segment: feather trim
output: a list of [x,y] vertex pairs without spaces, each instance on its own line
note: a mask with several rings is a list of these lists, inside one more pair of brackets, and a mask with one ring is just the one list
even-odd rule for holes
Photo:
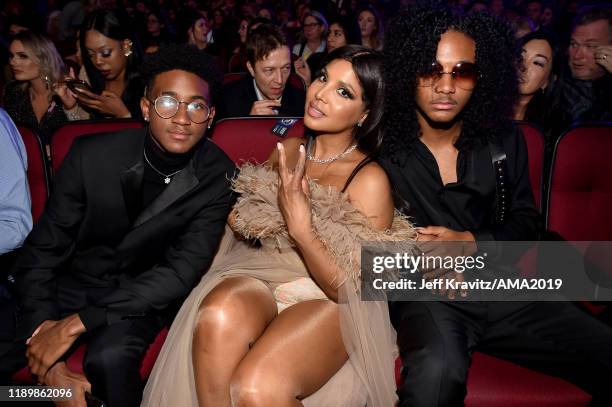
[[[330,254],[339,268],[345,271],[347,277],[358,284],[360,272],[361,241],[374,241],[378,242],[395,241],[416,241],[416,231],[408,218],[396,211],[391,227],[386,231],[374,230],[366,217],[349,203],[347,194],[338,191],[332,187],[321,186],[309,180],[311,195],[312,223],[315,232]],[[233,190],[241,194],[234,208],[235,214],[234,230],[249,239],[274,239],[278,247],[282,247],[282,242],[290,241],[284,219],[278,206],[278,176],[276,172],[266,167],[246,164],[241,169],[240,173],[232,182]]]

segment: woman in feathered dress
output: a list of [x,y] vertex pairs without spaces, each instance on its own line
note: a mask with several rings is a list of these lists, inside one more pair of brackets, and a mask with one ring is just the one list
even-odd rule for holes
[[240,195],[228,222],[234,231],[228,228],[212,266],[184,303],[172,326],[145,390],[143,406],[328,406],[391,407],[396,401],[394,376],[395,334],[389,320],[386,301],[362,301],[360,297],[360,241],[414,240],[415,232],[408,221],[395,213],[389,181],[381,167],[373,160],[382,137],[381,124],[383,100],[382,59],[378,52],[357,46],[347,46],[330,53],[322,71],[308,89],[304,124],[313,135],[307,139],[289,139],[278,145],[265,166],[245,165],[232,185]]

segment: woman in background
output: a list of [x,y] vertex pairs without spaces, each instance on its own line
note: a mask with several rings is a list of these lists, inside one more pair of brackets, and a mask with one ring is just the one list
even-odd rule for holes
[[372,8],[367,8],[360,11],[358,15],[358,22],[361,34],[361,43],[363,46],[377,50],[381,50],[383,46],[383,28],[381,19],[376,11]]
[[138,72],[142,54],[139,45],[128,18],[116,11],[108,10],[93,11],[85,20],[80,31],[80,45],[83,64],[92,91],[82,90],[75,92],[79,104],[88,110],[93,118],[141,118],[141,112],[139,104],[144,90],[144,85]]
[[336,49],[350,44],[354,45],[360,43],[360,32],[357,23],[351,18],[341,17],[331,23],[329,27],[326,44],[326,51],[320,52],[311,55],[306,62],[302,58],[298,58],[294,63],[294,67],[296,72],[304,81],[308,86],[311,82],[312,78],[319,70],[322,62],[327,55],[329,53]]
[[555,85],[558,73],[559,55],[556,43],[552,36],[545,31],[541,30],[528,34],[520,39],[522,47],[522,64],[519,74],[519,98],[514,110],[514,119],[532,122],[546,129],[552,127],[553,119],[549,113],[554,110],[556,92]]
[[313,54],[319,52],[324,52],[326,46],[325,37],[328,27],[327,21],[323,15],[315,11],[310,11],[304,14],[302,21],[303,37],[303,41],[297,44],[293,48],[292,53],[296,58],[300,58],[305,61]]
[[13,36],[9,49],[9,64],[14,76],[15,80],[7,84],[4,91],[3,104],[7,112],[15,123],[26,126],[36,131],[44,145],[48,145],[54,131],[67,122],[69,116],[77,106],[75,98],[67,91],[64,82],[65,68],[61,58],[52,42],[45,37],[32,31],[23,31]]

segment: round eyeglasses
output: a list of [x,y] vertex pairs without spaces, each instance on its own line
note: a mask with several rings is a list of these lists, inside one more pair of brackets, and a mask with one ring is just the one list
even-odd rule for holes
[[449,74],[454,81],[457,87],[466,90],[471,90],[475,87],[479,74],[476,66],[474,63],[466,62],[460,62],[455,65],[450,72],[445,72],[441,64],[437,62],[433,62],[424,72],[419,75],[420,81],[420,85],[426,87],[432,86],[440,80],[444,74]]
[[186,104],[187,112],[189,118],[193,123],[200,124],[205,122],[210,117],[210,108],[202,101],[197,100],[190,102],[180,101],[172,96],[166,95],[157,97],[155,100],[149,100],[154,104],[154,108],[157,114],[164,119],[168,119],[173,117],[177,114],[181,104]]

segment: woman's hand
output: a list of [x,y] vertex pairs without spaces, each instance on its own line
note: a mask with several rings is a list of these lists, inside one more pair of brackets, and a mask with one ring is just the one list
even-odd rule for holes
[[119,118],[130,117],[131,115],[121,98],[111,91],[103,91],[101,95],[97,95],[91,92],[85,90],[79,89],[77,97],[79,104],[91,109],[97,110],[101,113],[110,115]]
[[69,110],[73,109],[76,105],[77,99],[74,93],[67,87],[65,79],[76,79],[75,73],[71,67],[69,73],[64,79],[64,81],[58,83],[53,86],[53,91],[61,100],[65,110]]
[[306,85],[310,85],[312,78],[312,74],[309,66],[307,62],[303,60],[303,58],[299,57],[294,63],[294,67],[297,74],[304,80]]
[[298,162],[293,172],[287,168],[287,161],[284,147],[281,143],[277,143],[279,158],[278,170],[279,176],[279,180],[278,197],[279,207],[287,225],[288,233],[298,244],[305,243],[313,238],[311,211],[310,192],[307,180],[304,175],[306,156],[304,145],[300,145]]

